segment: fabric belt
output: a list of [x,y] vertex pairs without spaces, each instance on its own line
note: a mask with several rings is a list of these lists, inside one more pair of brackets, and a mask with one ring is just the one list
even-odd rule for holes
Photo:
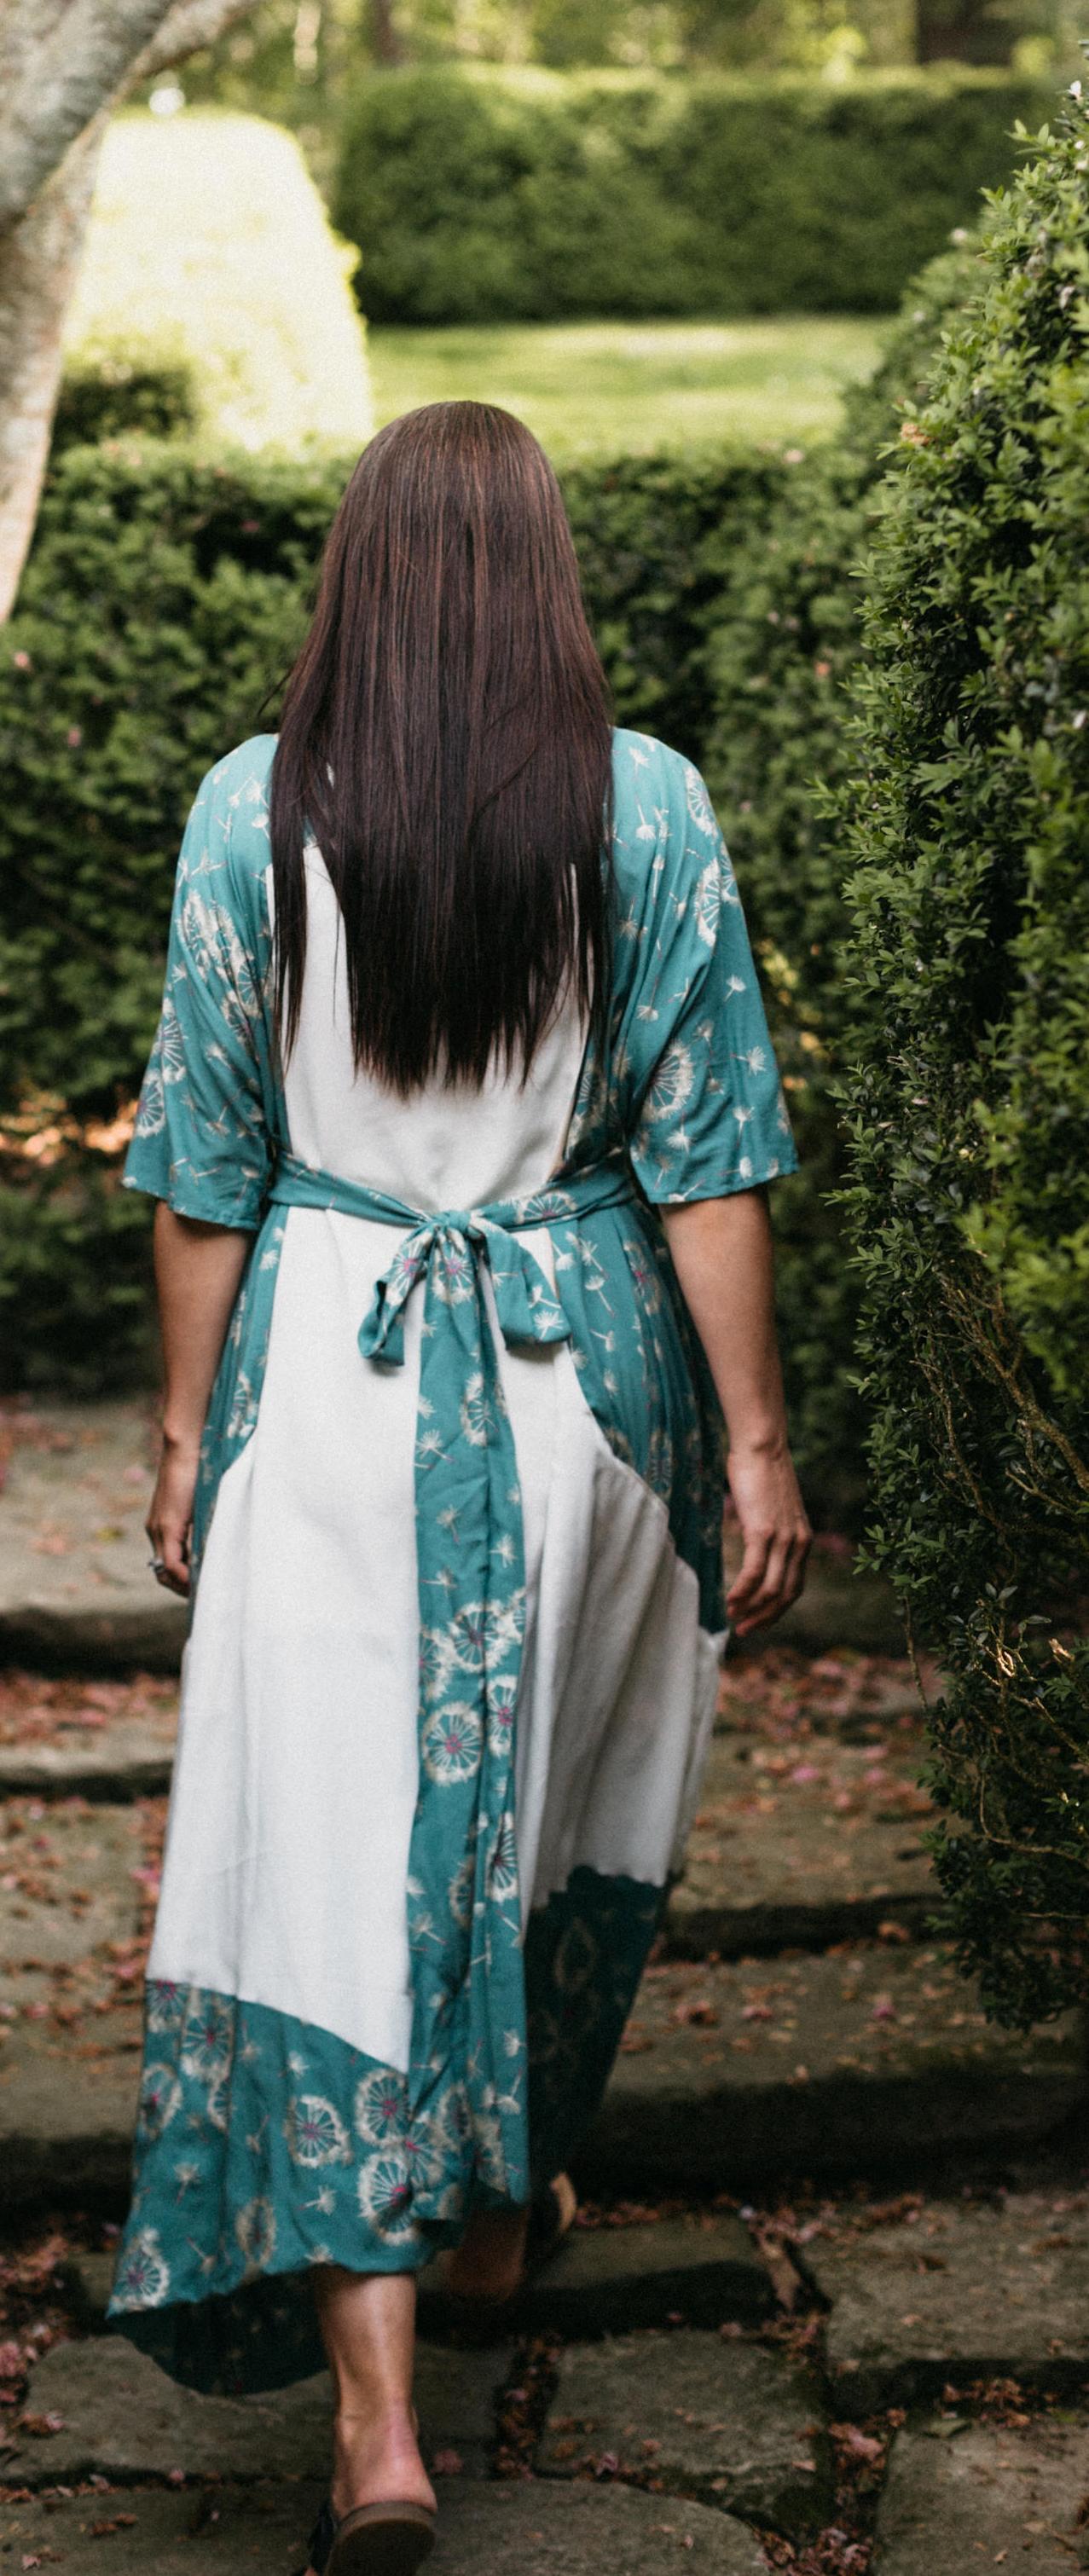
[[622,1156],[605,1159],[526,1199],[431,1214],[282,1154],[269,1195],[274,1204],[346,1213],[402,1229],[403,1236],[357,1334],[363,1358],[380,1366],[404,1364],[404,1307],[422,1279],[425,1291],[414,1471],[420,1636],[419,1787],[409,1852],[408,1923],[413,2009],[405,2130],[390,2146],[406,2165],[405,2195],[420,2222],[461,2220],[469,2199],[525,2201],[529,2196],[528,2068],[515,1819],[515,1727],[526,1613],[523,1521],[515,1451],[482,1280],[487,1267],[500,1330],[507,1345],[559,1343],[573,1338],[561,1293],[516,1234],[637,1200],[630,1167]]

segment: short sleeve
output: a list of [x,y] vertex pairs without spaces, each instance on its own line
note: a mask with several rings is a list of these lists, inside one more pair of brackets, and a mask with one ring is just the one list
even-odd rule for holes
[[796,1168],[797,1158],[736,880],[702,777],[689,763],[655,745],[661,753],[665,779],[653,807],[655,849],[649,864],[650,893],[641,926],[640,958],[627,1041],[632,1071],[629,1150],[634,1173],[647,1199],[659,1203],[699,1200],[748,1190]]
[[258,1043],[263,1000],[254,955],[231,883],[231,803],[219,770],[212,770],[201,784],[186,826],[177,870],[161,1014],[144,1078],[124,1174],[125,1185],[166,1200],[178,1214],[248,1231],[258,1228],[270,1168],[271,1146]]

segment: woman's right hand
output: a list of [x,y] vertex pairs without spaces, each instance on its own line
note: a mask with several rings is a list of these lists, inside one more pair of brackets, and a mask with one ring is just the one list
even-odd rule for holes
[[730,1447],[727,1465],[728,1482],[743,1540],[743,1561],[727,1592],[727,1610],[735,1633],[740,1637],[777,1619],[802,1593],[812,1534],[786,1440],[751,1449]]
[[754,1186],[719,1199],[664,1206],[661,1214],[681,1290],[706,1355],[729,1431],[728,1480],[744,1543],[743,1562],[727,1594],[727,1607],[736,1635],[744,1636],[778,1618],[800,1595],[812,1536],[790,1454],[781,1373],[775,1335],[772,1238],[764,1187]]

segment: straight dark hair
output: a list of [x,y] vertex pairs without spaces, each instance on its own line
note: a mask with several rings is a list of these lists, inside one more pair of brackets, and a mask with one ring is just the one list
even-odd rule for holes
[[435,1075],[481,1082],[495,1053],[507,1073],[526,1069],[563,1000],[574,993],[588,1017],[603,1007],[608,988],[607,856],[611,826],[611,726],[608,688],[584,610],[572,538],[557,481],[537,440],[509,413],[485,403],[451,402],[422,407],[385,427],[364,449],[326,540],[312,627],[288,681],[271,784],[271,840],[276,912],[275,1005],[285,1059],[297,1034],[306,950],[305,838],[311,834],[322,852],[342,914],[355,1063],[405,1094]]

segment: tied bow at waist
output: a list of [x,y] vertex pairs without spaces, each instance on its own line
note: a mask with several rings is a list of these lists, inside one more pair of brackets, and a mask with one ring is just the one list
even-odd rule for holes
[[522,1511],[516,1459],[481,1273],[488,1268],[500,1331],[508,1345],[561,1343],[572,1335],[561,1294],[517,1233],[631,1202],[636,1194],[626,1158],[605,1159],[523,1200],[433,1214],[283,1155],[269,1194],[274,1204],[347,1213],[402,1229],[402,1238],[359,1328],[359,1351],[372,1364],[404,1364],[404,1307],[421,1280],[426,1284],[414,1469],[420,1653],[419,1787],[409,1852],[408,1919],[413,2009],[403,2134],[389,2141],[405,2211],[422,2223],[462,2224],[471,2196],[522,2202],[529,2197],[528,2070],[515,1815],[515,1724],[526,1613]]

